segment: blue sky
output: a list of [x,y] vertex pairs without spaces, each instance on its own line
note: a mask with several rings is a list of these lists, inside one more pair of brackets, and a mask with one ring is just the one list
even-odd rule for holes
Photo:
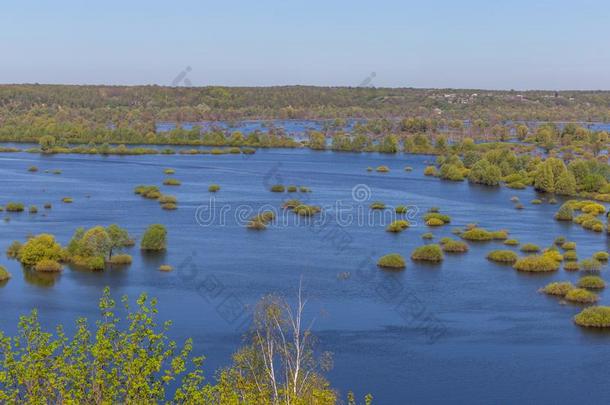
[[217,1],[147,1],[3,0],[0,15],[0,83],[133,84],[152,84],[169,85],[183,69],[192,67],[187,77],[193,85],[261,86],[295,84],[357,86],[373,72],[372,84],[381,87],[435,87],[507,89],[610,89],[610,1],[474,1],[422,1],[320,1],[316,0],[250,1],[237,0]]

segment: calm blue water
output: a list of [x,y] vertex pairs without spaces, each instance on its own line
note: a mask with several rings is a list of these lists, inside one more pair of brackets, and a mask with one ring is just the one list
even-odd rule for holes
[[[610,247],[607,236],[586,231],[576,225],[559,223],[551,219],[558,206],[528,204],[537,195],[531,190],[518,191],[444,182],[421,175],[429,157],[423,156],[317,152],[306,150],[259,150],[255,155],[125,156],[42,155],[23,153],[0,154],[0,204],[15,200],[39,206],[39,214],[8,214],[9,222],[0,221],[0,250],[32,233],[51,232],[65,245],[77,226],[120,224],[138,238],[149,223],[164,223],[169,229],[169,246],[165,255],[142,255],[137,247],[128,250],[135,260],[129,268],[92,272],[65,269],[59,276],[44,277],[21,269],[20,265],[2,255],[0,261],[14,276],[0,291],[0,328],[12,333],[20,315],[38,307],[44,325],[71,324],[76,317],[97,317],[97,300],[107,284],[116,296],[127,294],[134,298],[142,291],[158,298],[161,317],[175,321],[171,333],[177,340],[194,337],[196,354],[205,354],[208,379],[218,367],[226,365],[241,342],[241,329],[248,313],[232,309],[252,305],[263,295],[274,291],[292,297],[302,279],[320,349],[334,352],[335,366],[328,379],[344,394],[351,389],[360,397],[370,391],[378,404],[417,403],[606,403],[610,390],[606,380],[610,372],[610,335],[576,328],[571,319],[581,308],[539,294],[536,289],[553,280],[578,280],[578,274],[525,275],[485,260],[486,252],[505,247],[499,242],[472,244],[469,254],[448,256],[440,266],[409,263],[402,273],[377,270],[374,261],[385,253],[398,252],[407,258],[414,247],[424,244],[421,235],[431,230],[421,224],[421,214],[434,205],[453,217],[452,225],[432,230],[436,237],[451,236],[451,228],[474,222],[491,229],[509,229],[512,238],[547,246],[560,234],[577,243],[580,258]],[[408,204],[418,208],[414,226],[399,235],[385,232],[382,224],[336,226],[333,207],[328,224],[315,226],[291,223],[258,232],[246,230],[231,213],[224,222],[201,227],[195,219],[197,207],[210,205],[207,185],[218,182],[223,189],[214,195],[216,211],[226,205],[234,212],[237,206],[279,206],[289,195],[268,192],[269,184],[279,183],[307,185],[313,192],[299,196],[313,204],[332,206],[338,201],[367,213],[370,201],[379,200],[389,205]],[[162,184],[165,167],[174,167],[182,186],[161,188],[179,199],[178,211],[162,211],[157,202],[142,199],[131,191],[137,184]],[[371,189],[370,199],[355,203],[351,191],[359,183]],[[509,197],[518,195],[527,209],[515,211]],[[384,175],[364,169],[386,164],[392,171]],[[165,262],[175,266],[175,272],[163,273],[156,269]],[[610,305],[609,292],[601,292],[601,304]],[[74,204],[61,204],[63,196],[73,196]],[[61,176],[43,172],[47,169],[62,169]],[[31,164],[40,167],[38,174],[26,171]],[[53,210],[42,210],[44,202],[53,202]],[[414,167],[412,173],[402,170],[407,165]]]

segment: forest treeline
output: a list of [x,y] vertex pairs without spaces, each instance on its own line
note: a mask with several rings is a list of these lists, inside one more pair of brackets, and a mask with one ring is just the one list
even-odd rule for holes
[[98,86],[51,85],[25,84],[21,85],[0,85],[0,141],[37,141],[40,136],[48,135],[80,142],[151,142],[155,141],[156,123],[166,121],[179,123],[218,120],[233,122],[246,119],[333,119],[329,125],[341,126],[347,118],[363,118],[375,122],[369,132],[377,133],[406,117],[413,117],[428,121],[428,130],[458,126],[457,122],[479,122],[479,127],[488,128],[514,121],[610,121],[610,91],[528,91],[524,92],[508,91],[354,87],[327,87],[293,86],[249,88],[239,87]]

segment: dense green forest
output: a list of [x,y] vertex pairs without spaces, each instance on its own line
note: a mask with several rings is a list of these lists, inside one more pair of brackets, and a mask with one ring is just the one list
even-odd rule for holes
[[327,119],[364,118],[376,121],[376,125],[369,131],[375,133],[384,132],[385,120],[396,122],[408,117],[424,118],[429,124],[426,129],[453,128],[468,120],[486,129],[510,121],[610,121],[610,91],[564,91],[560,92],[540,91],[507,91],[353,87],[321,87],[297,86],[244,88],[246,87],[172,87],[150,86],[86,86],[25,84],[21,85],[0,85],[0,141],[37,141],[41,136],[50,135],[60,139],[83,142],[155,142],[155,123],[160,121],[183,122],[196,122],[208,120],[226,120],[230,122],[245,119]]

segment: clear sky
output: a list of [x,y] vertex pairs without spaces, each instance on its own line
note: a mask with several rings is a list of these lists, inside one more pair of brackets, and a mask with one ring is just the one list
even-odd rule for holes
[[366,80],[377,87],[437,87],[509,89],[610,89],[610,1],[594,0],[523,1],[463,0],[374,1],[264,0],[171,1],[109,0],[2,0],[0,8],[0,83],[130,84],[151,84],[170,85],[184,69],[191,67],[185,78],[193,85],[263,86],[293,84],[357,86]]

